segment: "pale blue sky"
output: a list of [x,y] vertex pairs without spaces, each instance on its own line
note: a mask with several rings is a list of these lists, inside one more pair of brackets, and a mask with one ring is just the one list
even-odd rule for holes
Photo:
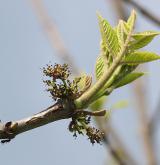
[[[51,105],[52,101],[45,91],[45,87],[42,81],[43,78],[41,68],[50,61],[54,62],[60,62],[43,32],[41,27],[30,5],[30,1],[24,0],[0,0],[0,71],[1,75],[0,90],[0,108],[0,119],[3,121],[14,120],[31,115]],[[107,152],[103,145],[96,145],[92,146],[86,138],[80,136],[75,140],[67,129],[69,120],[62,120],[17,136],[10,144],[0,146],[0,163],[6,165],[26,165],[30,164],[47,165],[83,165],[91,164],[94,165],[100,165],[105,164]],[[110,1],[98,0],[83,0],[79,1],[71,0],[66,1],[62,0],[45,0],[45,5],[49,14],[55,21],[62,35],[67,47],[74,56],[75,61],[80,68],[90,74],[93,74],[94,66],[96,58],[99,52],[99,41],[100,37],[98,29],[98,25],[95,11],[99,10],[102,14],[112,25],[116,25],[116,15]],[[141,160],[141,165],[145,164],[143,156],[142,150],[139,144],[140,135],[137,131],[139,125],[137,124],[136,114],[134,110],[136,107],[132,108],[134,103],[133,95],[130,95],[130,87],[126,86],[119,90],[113,92],[106,107],[110,107],[114,102],[128,98],[130,105],[127,109],[115,111],[112,117],[115,126],[128,147],[132,152],[135,158]],[[154,62],[149,65],[149,82],[147,79],[148,86],[150,89],[150,97],[148,97],[150,104],[150,110],[154,109],[160,92],[160,85],[159,87],[160,77],[156,75],[160,71],[159,66],[159,62]],[[138,13],[137,30],[160,30],[148,22]],[[156,13],[160,14],[159,8],[160,2],[149,0],[143,0],[140,2]],[[159,43],[160,37],[155,39],[148,49],[160,53]]]

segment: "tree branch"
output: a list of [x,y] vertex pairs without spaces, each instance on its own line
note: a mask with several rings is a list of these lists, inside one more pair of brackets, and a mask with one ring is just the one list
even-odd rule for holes
[[106,135],[104,139],[106,145],[107,145],[108,148],[110,152],[113,157],[117,162],[119,165],[126,165],[126,164],[122,159],[120,155],[118,153],[113,147],[108,137]]
[[73,115],[75,107],[74,106],[71,102],[58,100],[55,104],[40,112],[30,117],[23,119],[15,121],[10,121],[6,123],[0,123],[0,139],[5,139],[4,141],[2,140],[2,142],[4,142],[14,138],[15,136],[19,134],[33,129],[47,124],[58,120],[70,118]]
[[[116,13],[117,20],[122,19],[123,20],[127,20],[127,19],[129,15],[127,11],[126,12],[124,4],[122,0],[117,0],[119,1],[115,0],[110,0],[111,4],[112,3],[114,10],[117,14]],[[108,0],[105,1],[108,3]]]
[[154,113],[150,119],[149,123],[148,124],[149,129],[148,127],[150,134],[152,137],[151,136],[153,143],[155,139],[155,134],[158,132],[156,130],[159,125],[158,124],[160,121],[160,97],[159,97],[157,105],[155,110]]
[[104,134],[105,132],[104,143],[109,151],[114,160],[119,164],[117,165],[126,165],[128,164],[133,165],[137,165],[137,163],[126,148],[125,146],[116,132],[113,128],[110,121],[109,120],[106,125],[106,122],[107,121],[97,118],[97,117],[95,118],[98,126],[99,126],[100,130],[103,130]]
[[149,121],[147,113],[146,98],[145,100],[144,89],[144,85],[142,81],[140,80],[139,80],[134,89],[134,91],[136,95],[138,108],[137,107],[137,112],[139,116],[140,120],[140,124],[141,128],[140,127],[140,132],[142,136],[143,142],[144,147],[147,160],[149,165],[154,165],[158,164],[156,163],[155,152],[152,143],[151,135],[149,129]]

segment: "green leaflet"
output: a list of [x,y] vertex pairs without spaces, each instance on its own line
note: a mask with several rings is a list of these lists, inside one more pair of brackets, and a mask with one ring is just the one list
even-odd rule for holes
[[107,49],[111,55],[112,57],[118,54],[119,50],[120,50],[120,46],[118,40],[118,38],[116,32],[106,20],[99,14],[97,14],[98,16],[99,25],[102,39],[103,44],[105,44]]
[[108,87],[115,86],[116,86],[117,83],[121,81],[124,77],[132,72],[136,69],[137,65],[130,65],[124,64],[126,65],[121,66],[121,70],[119,70],[117,76],[115,76],[114,80],[113,80],[111,85]]
[[130,32],[133,27],[134,27],[136,16],[136,12],[133,10],[131,13],[131,14],[127,21],[127,27],[129,30]]
[[131,73],[127,75],[121,80],[117,83],[116,88],[118,88],[130,83],[142,76],[145,74],[141,72],[133,72],[135,73]]
[[126,35],[129,33],[130,29],[128,25],[127,26],[127,22],[123,21],[124,31]]
[[[107,60],[106,57],[105,57],[101,55],[99,56],[98,57],[96,61],[95,71],[96,77],[97,82],[101,77],[101,75],[102,77],[105,71],[106,73],[108,68],[105,60]],[[107,95],[107,94],[105,94],[105,92],[106,90],[106,93],[109,93],[107,92],[108,90],[108,89],[105,88],[107,88],[106,85],[99,91],[98,91],[96,95],[95,94],[95,98],[98,98],[104,95]],[[109,88],[109,92],[110,90]]]
[[98,56],[96,63],[95,69],[96,77],[97,81],[103,74],[106,67],[107,70],[107,66],[105,66],[105,62],[104,61],[103,56],[99,55],[101,56]]
[[136,51],[138,52],[134,52],[126,56],[124,60],[121,62],[123,63],[131,64],[136,65],[134,64],[139,64],[152,61],[159,59],[160,59],[160,56],[159,56],[156,54],[152,52],[142,51]]
[[156,36],[160,34],[160,33],[152,31],[144,31],[146,32],[137,33],[132,35],[132,36],[134,40],[135,41],[130,42],[130,46],[129,44],[130,49],[135,50],[142,48],[149,44],[154,38]]
[[118,38],[120,44],[123,45],[125,41],[126,37],[125,31],[124,22],[121,20],[120,20],[116,29],[117,30],[117,34]]
[[123,80],[126,76],[131,74],[131,72],[132,72],[136,69],[137,65],[126,65],[125,63],[125,65],[119,68],[120,69],[116,68],[118,69],[117,72],[114,73],[114,77],[109,80],[111,81],[108,81],[104,87],[103,87],[101,91],[99,91],[99,93],[102,97],[102,95],[106,95],[106,96],[110,94],[116,87],[117,89],[117,84],[120,84],[118,83],[123,82]]
[[[141,39],[142,37],[154,37],[160,34],[160,32],[152,31],[145,31],[143,32],[139,32],[132,35],[133,38],[137,40]],[[146,38],[146,39],[147,39],[148,38]]]

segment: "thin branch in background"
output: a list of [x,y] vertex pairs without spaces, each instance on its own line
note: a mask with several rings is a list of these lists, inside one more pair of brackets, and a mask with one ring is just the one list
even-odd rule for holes
[[158,126],[159,121],[160,123],[160,96],[159,98],[156,109],[155,109],[154,113],[151,118],[148,125],[149,125],[148,128],[149,126],[149,130],[152,137],[152,140],[154,143],[157,128]]
[[[146,100],[143,91],[144,93],[145,88],[146,88],[144,83],[141,81],[137,81],[136,84],[136,90],[134,91],[136,95],[136,100],[138,104],[139,108],[137,110],[138,113],[140,118],[141,132],[144,144],[145,152],[146,152],[146,156],[150,165],[152,165],[156,164],[156,159],[154,155],[154,152],[152,140],[148,126],[148,122],[149,120],[147,116]],[[125,13],[126,12],[122,10],[125,10],[123,3],[122,5],[122,0],[118,0],[119,1],[114,0],[113,2],[114,2],[113,4],[117,10],[117,14],[121,16],[124,20],[126,18]],[[143,14],[147,14],[144,16],[148,16],[150,20],[151,19],[154,17],[154,20],[158,21],[156,20],[159,20],[155,17],[145,9],[138,5],[138,4],[131,0],[123,0],[125,2],[131,3],[134,7],[138,8]],[[121,1],[121,3],[119,2]]]
[[145,95],[144,86],[144,82],[143,84],[142,80],[136,80],[138,81],[134,87],[135,87],[134,90],[136,96],[136,100],[137,102],[138,108],[135,109],[137,109],[137,113],[140,119],[140,132],[142,136],[143,141],[144,149],[146,155],[147,163],[149,165],[155,165],[157,164],[156,161],[154,149],[152,143],[152,141],[148,125],[149,123],[149,119],[147,113],[147,108]]
[[120,156],[120,155],[115,149],[115,147],[114,149],[110,141],[106,135],[104,139],[106,146],[107,144],[107,149],[108,147],[111,154],[115,159],[118,164],[121,165],[127,165],[122,159]]
[[102,130],[103,130],[105,134],[104,143],[105,143],[107,148],[116,162],[120,165],[138,165],[136,161],[134,160],[133,155],[132,157],[130,153],[126,148],[124,143],[123,145],[123,143],[111,124],[109,120],[106,124],[106,120],[101,120],[103,119],[96,118],[96,121],[101,131]]
[[45,33],[50,41],[51,45],[57,52],[61,60],[64,61],[72,68],[72,72],[75,74],[78,74],[78,68],[76,66],[74,60],[73,62],[73,57],[68,50],[65,45],[58,29],[56,25],[52,19],[49,16],[43,4],[42,0],[31,0],[32,5],[35,12],[42,27],[45,32]]
[[[160,117],[160,97],[159,97],[157,105],[155,110],[151,118],[150,119],[148,126],[149,132],[151,136],[152,144],[156,151],[157,147],[157,138],[156,140],[157,132],[158,132],[157,129],[159,127]],[[157,158],[157,162],[159,158],[159,153],[156,153],[155,157]]]
[[[148,126],[149,132],[151,136],[152,142],[152,144],[156,151],[157,147],[157,140],[156,138],[158,130],[157,132],[157,130],[159,126],[160,118],[160,95],[158,101],[158,102],[156,106],[156,108],[151,118],[150,119]],[[159,154],[157,152],[155,156],[157,158],[157,162],[159,158]]]
[[139,4],[135,1],[131,0],[122,0],[122,1],[127,3],[133,6],[134,7],[138,10],[139,10],[139,12],[143,15],[149,20],[158,26],[160,26],[160,18],[155,15],[145,8]]
[[[128,14],[126,10],[125,11],[125,7],[123,1],[119,0],[110,0],[110,2],[111,2],[115,12],[118,14],[116,14],[118,21],[119,19],[126,20],[128,18]],[[105,1],[108,2],[108,0]]]
[[117,152],[119,152],[119,153],[126,163],[126,164],[133,165],[138,165],[138,164],[135,160],[134,158],[133,160],[133,155],[132,157],[130,153],[125,146],[125,144],[119,139],[121,138],[119,138],[117,133],[113,127],[114,126],[109,125],[109,129],[111,132],[111,141],[115,146],[117,148]]
[[155,132],[156,126],[157,128],[159,121],[160,123],[160,99],[159,99],[156,109],[152,117],[151,117],[149,125],[151,132]]
[[[154,146],[155,134],[156,130],[160,117],[159,119],[160,113],[160,100],[157,104],[157,107],[153,115],[148,123],[148,127],[149,131],[148,133],[150,134],[152,141],[152,142]],[[160,27],[160,18],[153,14],[149,11],[143,7],[139,5],[139,4],[132,0],[120,0],[130,4],[131,5],[132,5],[139,10],[139,12],[143,14],[146,18],[154,23]]]
[[127,165],[118,152],[116,151],[119,151],[115,149],[115,146],[114,148],[109,138],[108,137],[108,132],[111,134],[110,130],[108,130],[108,126],[107,128],[106,123],[104,119],[103,121],[98,119],[97,117],[96,119],[97,124],[99,127],[101,131],[102,129],[105,134],[104,140],[104,144],[105,144],[107,149],[116,163],[118,163],[120,165]]

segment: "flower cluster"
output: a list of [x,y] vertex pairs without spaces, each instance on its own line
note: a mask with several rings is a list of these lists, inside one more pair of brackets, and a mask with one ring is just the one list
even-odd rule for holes
[[84,135],[82,134],[84,134],[84,130],[86,130],[86,126],[90,123],[91,117],[89,116],[87,117],[75,117],[77,118],[73,117],[71,123],[70,121],[69,128],[70,132],[71,132],[75,133],[72,135],[75,137],[77,137],[77,133],[80,134]]
[[95,142],[100,143],[104,138],[104,132],[101,131],[93,127],[88,127],[86,131],[86,135],[87,135],[91,143],[94,144]]
[[70,70],[69,72],[68,65],[66,64],[61,65],[59,64],[55,64],[54,66],[50,65],[46,65],[48,66],[43,68],[43,72],[45,76],[49,77],[49,79],[45,80],[44,79],[44,83],[48,86],[47,91],[49,91],[52,97],[55,101],[60,98],[60,99],[64,99],[73,100],[77,98],[81,95],[82,92],[79,90],[78,85],[80,78],[76,78],[72,81],[69,80]]
[[70,74],[70,72],[68,68],[68,65],[66,64],[61,65],[59,64],[55,64],[54,66],[50,65],[47,65],[47,68],[44,67],[43,69],[43,73],[47,76],[48,76],[54,79],[54,80],[59,79],[60,79],[64,80],[68,78]]
[[77,134],[83,134],[81,135],[87,134],[85,135],[89,137],[88,138],[93,145],[95,142],[100,143],[101,143],[101,142],[104,138],[104,133],[97,129],[93,127],[92,127],[89,125],[91,121],[91,116],[80,116],[78,115],[73,117],[71,123],[70,121],[69,128],[70,132],[73,132],[73,136],[76,137],[77,137]]

